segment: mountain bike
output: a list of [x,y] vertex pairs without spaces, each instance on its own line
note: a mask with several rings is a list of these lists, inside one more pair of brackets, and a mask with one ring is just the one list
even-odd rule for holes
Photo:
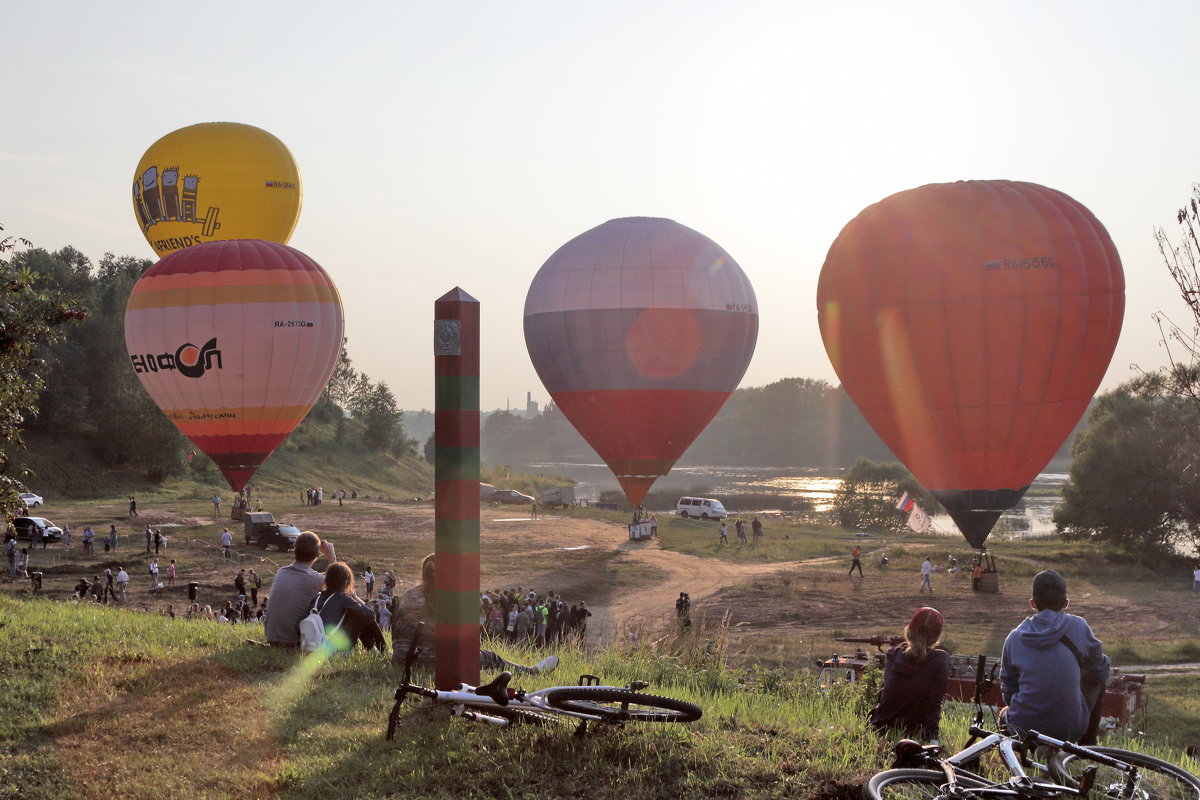
[[[1085,747],[1031,731],[1020,739],[981,728],[983,709],[981,699],[994,679],[995,666],[989,676],[981,655],[976,677],[975,716],[966,748],[947,757],[938,745],[925,745],[906,739],[896,743],[894,768],[875,774],[863,790],[867,800],[913,800],[917,798],[961,800],[1035,800],[1042,798],[1076,796],[1089,799],[1094,792],[1107,800],[1200,800],[1200,779],[1180,767],[1140,753],[1108,747]],[[999,782],[978,773],[981,756],[995,749],[1009,777]],[[1031,760],[1036,752],[1049,757],[1044,765]],[[1041,774],[1029,775],[1028,769],[1035,769]]]
[[410,694],[429,699],[432,707],[447,706],[452,716],[503,726],[520,723],[541,725],[566,720],[578,720],[577,734],[586,733],[588,722],[617,725],[629,722],[653,722],[676,723],[691,722],[701,718],[703,709],[692,703],[672,698],[642,693],[648,685],[645,681],[635,681],[624,687],[600,685],[599,677],[586,674],[580,676],[579,685],[551,687],[534,691],[516,690],[509,686],[513,676],[510,671],[504,671],[487,684],[476,687],[464,683],[455,689],[446,691],[411,683],[411,670],[420,652],[418,646],[423,626],[419,624],[406,654],[402,681],[395,693],[395,702],[388,717],[387,740],[393,739],[403,705]]

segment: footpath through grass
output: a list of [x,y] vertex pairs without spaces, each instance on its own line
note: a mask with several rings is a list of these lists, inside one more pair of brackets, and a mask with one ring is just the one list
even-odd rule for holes
[[[887,764],[890,743],[867,731],[863,718],[872,693],[868,683],[821,692],[811,676],[752,670],[740,674],[724,664],[724,634],[719,628],[671,640],[654,652],[618,647],[595,654],[565,648],[557,673],[519,681],[524,689],[571,683],[583,671],[616,685],[647,679],[652,691],[699,703],[705,718],[690,725],[630,725],[574,737],[571,724],[501,728],[446,718],[445,711],[406,710],[395,741],[386,742],[382,733],[398,673],[378,656],[362,653],[326,661],[244,643],[258,629],[192,622],[110,608],[0,596],[0,669],[6,689],[0,693],[0,797],[48,798],[307,798],[318,796],[345,798],[672,798],[858,798],[862,781]],[[947,709],[942,740],[954,747],[966,739],[966,710]],[[1155,754],[1196,769],[1179,751],[1158,749]],[[513,660],[529,663],[537,654],[508,651]]]

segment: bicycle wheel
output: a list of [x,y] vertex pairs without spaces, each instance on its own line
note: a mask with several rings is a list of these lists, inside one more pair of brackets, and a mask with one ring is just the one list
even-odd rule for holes
[[565,687],[547,691],[544,696],[546,701],[551,707],[565,711],[588,714],[599,717],[608,722],[636,721],[641,722],[692,722],[702,717],[702,708],[691,703],[671,698],[645,694],[628,689],[608,687]]
[[1138,771],[1134,784],[1130,786],[1124,773],[1117,769],[1093,762],[1085,757],[1060,752],[1051,762],[1057,780],[1066,785],[1075,785],[1079,776],[1086,767],[1096,765],[1097,771],[1092,794],[1115,800],[1200,800],[1200,779],[1180,767],[1150,756],[1122,749],[1097,746],[1090,749],[1137,767]]
[[[935,800],[946,796],[942,787],[946,784],[946,777],[941,771],[920,769],[893,769],[878,773],[872,777],[862,791],[866,800]],[[959,776],[959,787],[967,789],[983,789],[989,785],[963,776]]]

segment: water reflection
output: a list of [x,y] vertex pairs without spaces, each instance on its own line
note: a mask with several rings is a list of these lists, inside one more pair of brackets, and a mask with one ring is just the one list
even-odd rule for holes
[[[681,494],[710,494],[718,497],[736,494],[748,494],[802,498],[811,502],[817,514],[828,514],[842,478],[816,469],[768,467],[690,466],[677,468],[655,484],[654,491]],[[1048,537],[1054,534],[1052,515],[1060,500],[1059,490],[1068,477],[1067,473],[1042,473],[1035,480],[1029,492],[1017,508],[1004,513],[991,535],[994,539],[1027,539]],[[602,491],[620,490],[607,465],[548,462],[529,465],[523,469],[535,473],[549,473],[567,476],[578,481],[576,493],[579,498],[596,499]],[[932,519],[934,530],[952,536],[960,535],[949,515],[935,515]],[[769,506],[742,511],[770,511]],[[1054,494],[1040,494],[1051,489]]]

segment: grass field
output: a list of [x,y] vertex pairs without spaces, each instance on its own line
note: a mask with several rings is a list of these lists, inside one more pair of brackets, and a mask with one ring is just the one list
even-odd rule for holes
[[[406,714],[396,741],[385,742],[383,728],[397,674],[389,664],[364,652],[325,663],[246,643],[256,629],[168,619],[159,613],[175,594],[137,594],[127,609],[65,603],[63,587],[109,562],[102,557],[46,553],[47,597],[30,597],[21,585],[8,584],[0,594],[0,744],[0,798],[260,798],[357,797],[467,798],[858,798],[863,779],[887,765],[889,742],[868,731],[863,718],[873,699],[867,684],[819,691],[811,665],[838,633],[891,633],[924,597],[916,594],[915,570],[925,553],[962,549],[944,539],[920,537],[858,539],[846,531],[773,519],[758,546],[719,546],[714,526],[660,516],[660,539],[650,551],[623,541],[624,514],[585,511],[529,522],[518,508],[488,510],[483,537],[484,585],[551,585],[604,604],[662,583],[661,567],[680,560],[684,573],[712,566],[718,586],[696,607],[696,630],[682,637],[651,621],[602,647],[564,648],[558,673],[520,681],[524,688],[574,682],[580,673],[598,674],[609,684],[648,679],[654,692],[698,702],[706,713],[695,725],[633,726],[575,738],[572,726],[498,729],[415,709]],[[948,615],[947,640],[959,652],[997,652],[1004,633],[1021,618],[1023,586],[1042,567],[1052,564],[1071,575],[1072,593],[1118,663],[1196,661],[1195,599],[1166,573],[1108,558],[1084,544],[1043,541],[1004,545],[1005,582],[1015,588],[1000,595],[973,597],[962,575],[938,574],[936,603]],[[275,514],[332,537],[349,563],[411,576],[418,560],[432,549],[433,524],[428,504],[365,502],[306,507],[281,489],[263,488]],[[229,594],[234,565],[220,558],[211,505],[201,491],[173,489],[141,497],[142,520],[171,521],[170,551],[213,601]],[[1146,685],[1149,714],[1109,741],[1190,765],[1182,749],[1200,740],[1198,678],[1186,674],[1154,677]],[[78,526],[118,524],[124,535],[120,559],[143,570],[146,557],[120,496],[106,501],[55,502],[45,515]],[[953,747],[966,741],[967,710],[947,705],[942,740]],[[238,546],[239,563],[270,565],[290,560],[285,554]],[[845,578],[848,548],[862,541],[868,580]],[[885,571],[868,557],[885,548],[893,562]],[[514,660],[530,664],[539,654],[501,649]]]

